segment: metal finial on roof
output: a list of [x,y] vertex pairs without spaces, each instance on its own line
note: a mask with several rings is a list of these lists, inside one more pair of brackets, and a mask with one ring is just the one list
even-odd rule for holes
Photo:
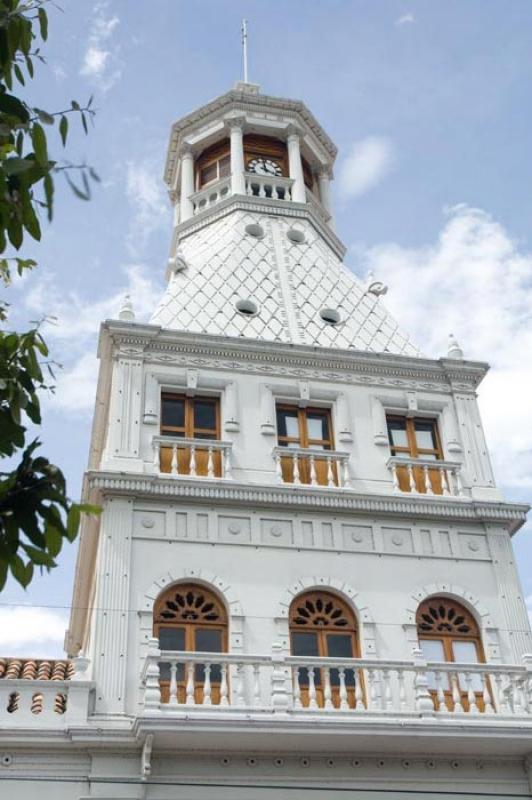
[[118,319],[125,321],[135,321],[135,315],[132,303],[129,294],[125,294],[122,305],[119,312]]
[[449,358],[463,359],[464,355],[462,350],[459,345],[453,333],[449,334],[448,347],[448,352],[447,354]]
[[243,81],[246,85],[248,82],[248,60],[247,41],[248,37],[247,30],[247,19],[243,18],[242,21],[241,31],[242,51],[242,65]]

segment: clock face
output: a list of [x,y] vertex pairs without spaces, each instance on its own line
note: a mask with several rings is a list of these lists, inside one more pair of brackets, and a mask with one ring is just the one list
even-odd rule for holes
[[247,171],[258,175],[273,176],[279,177],[282,176],[282,167],[278,162],[272,159],[257,157],[250,160],[247,165]]

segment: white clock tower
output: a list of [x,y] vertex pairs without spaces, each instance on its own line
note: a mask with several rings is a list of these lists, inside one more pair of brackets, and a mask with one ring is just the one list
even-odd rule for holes
[[5,658],[0,667],[0,735],[7,760],[0,773],[22,797],[86,798],[144,798],[148,800],[299,800],[311,792],[319,799],[530,797],[532,777],[532,636],[512,553],[511,536],[523,524],[526,507],[506,502],[495,484],[477,406],[476,391],[488,365],[466,360],[453,340],[447,358],[426,359],[382,306],[386,288],[375,279],[363,284],[343,262],[345,249],[335,230],[329,189],[337,149],[303,102],[262,95],[256,85],[242,84],[173,124],[164,176],[175,211],[165,292],[148,325],[136,321],[130,305],[102,325],[99,352],[101,363],[85,497],[103,506],[101,518],[88,520],[82,532],[65,662]]

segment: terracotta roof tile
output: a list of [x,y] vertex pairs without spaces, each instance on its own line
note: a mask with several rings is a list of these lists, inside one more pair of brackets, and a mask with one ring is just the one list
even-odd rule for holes
[[74,667],[72,662],[68,660],[57,660],[35,659],[0,658],[0,679],[51,680],[70,680],[74,674]]

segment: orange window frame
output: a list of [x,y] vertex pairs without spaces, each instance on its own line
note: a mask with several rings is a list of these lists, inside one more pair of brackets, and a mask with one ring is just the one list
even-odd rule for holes
[[[277,433],[278,437],[278,444],[281,446],[287,446],[290,444],[298,444],[299,447],[307,449],[316,444],[323,445],[323,450],[334,450],[334,436],[333,431],[331,409],[327,408],[311,407],[301,408],[292,404],[278,403],[276,406],[276,416],[279,411],[288,411],[297,413],[298,425],[298,437],[294,437]],[[307,416],[310,414],[316,414],[322,416],[326,419],[328,435],[327,439],[313,439],[309,438],[308,431]]]
[[[186,395],[167,392],[163,392],[161,396],[161,426],[160,430],[162,435],[172,435],[190,439],[197,438],[197,434],[204,435],[211,434],[210,438],[214,440],[220,440],[220,401],[218,397],[201,396],[187,397]],[[162,420],[163,418],[163,411],[162,407],[166,399],[171,400],[178,400],[184,402],[184,426],[178,426],[164,425]],[[194,407],[196,402],[212,404],[215,410],[215,428],[204,428],[196,427],[194,423]]]
[[[433,418],[417,417],[408,417],[394,414],[390,414],[386,416],[387,427],[390,449],[393,456],[403,453],[413,458],[422,458],[425,456],[435,455],[436,460],[443,460],[443,453],[437,420]],[[436,443],[436,448],[422,448],[418,447],[415,427],[416,422],[427,424],[431,424],[432,428],[433,438]],[[400,422],[405,424],[405,428],[407,439],[407,446],[402,446],[394,445],[392,439],[389,422]]]

